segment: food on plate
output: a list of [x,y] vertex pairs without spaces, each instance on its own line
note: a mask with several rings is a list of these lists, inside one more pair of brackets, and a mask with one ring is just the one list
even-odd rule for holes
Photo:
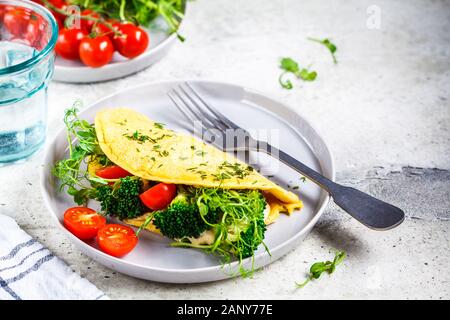
[[106,218],[95,211],[89,208],[85,207],[73,207],[66,210],[64,214],[64,218],[63,222],[65,227],[72,233],[77,237],[83,240],[88,240],[96,237],[99,229],[103,227],[106,223]]
[[[284,189],[261,175],[251,167],[228,154],[189,135],[175,132],[133,110],[125,108],[107,109],[97,112],[94,125],[78,118],[74,107],[66,112],[65,122],[68,129],[69,157],[56,163],[53,172],[60,180],[61,189],[65,188],[79,205],[96,199],[100,204],[102,213],[120,219],[123,223],[140,228],[137,233],[146,230],[174,239],[173,246],[197,248],[219,255],[227,262],[236,257],[241,263],[244,258],[253,257],[258,247],[263,244],[267,225],[275,222],[281,213],[289,214],[303,206],[298,196]],[[88,167],[82,166],[85,161]]]
[[57,54],[66,59],[76,60],[80,58],[79,50],[81,41],[89,34],[87,32],[81,29],[77,29],[73,28],[74,29],[64,29],[60,30],[57,41],[55,46],[55,50]]
[[97,240],[98,244],[102,251],[110,255],[117,257],[121,257],[127,254],[133,250],[136,246],[138,242],[138,239],[133,229],[127,226],[116,224],[107,224],[98,231]]
[[[112,53],[116,51],[125,58],[134,59],[146,51],[150,42],[149,36],[143,27],[148,27],[156,18],[161,17],[166,21],[171,33],[176,33],[182,39],[178,34],[178,27],[183,16],[184,0],[148,0],[127,2],[123,1],[48,0],[34,0],[42,5],[46,6],[53,14],[58,23],[59,29],[59,35],[56,46],[56,53],[64,59],[79,60],[89,67],[99,68],[107,64],[112,60]],[[6,14],[4,20],[6,26],[11,25],[11,33],[23,34],[24,28],[29,25],[30,13],[14,10]],[[82,10],[77,12],[73,6],[77,6]],[[110,42],[106,41],[105,37],[109,38]]]
[[103,66],[107,64],[111,61],[113,56],[114,50],[113,44],[108,36],[99,36],[95,37],[86,37],[82,39],[79,45],[79,56],[82,62],[86,65],[91,67],[96,68]]

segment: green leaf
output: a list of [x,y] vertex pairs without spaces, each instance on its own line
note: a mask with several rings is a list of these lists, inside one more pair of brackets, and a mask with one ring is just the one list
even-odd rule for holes
[[287,57],[286,58],[282,58],[280,62],[280,68],[288,72],[291,72],[295,74],[295,73],[299,71],[299,67],[298,63],[291,58]]
[[298,77],[305,81],[313,81],[315,80],[317,76],[317,72],[315,71],[308,71],[308,69],[303,68],[300,72],[296,74]]

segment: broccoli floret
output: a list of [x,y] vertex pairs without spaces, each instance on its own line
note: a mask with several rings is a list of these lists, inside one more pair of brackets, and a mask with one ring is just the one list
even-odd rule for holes
[[242,255],[242,258],[246,258],[252,256],[254,252],[262,242],[264,238],[264,235],[266,230],[266,226],[264,220],[264,214],[262,213],[259,219],[249,225],[249,226],[246,230],[241,232],[241,239],[242,245],[239,249]]
[[[198,207],[194,199],[188,195],[181,193],[172,201],[167,209],[162,211],[156,212],[153,221],[154,225],[160,230],[163,235],[172,239],[182,239],[190,237],[196,238],[203,232],[209,228],[209,227],[202,218]],[[211,211],[205,217],[206,221],[213,223],[218,219],[215,213]]]
[[140,192],[141,180],[131,177],[126,177],[119,180],[114,186],[104,185],[97,188],[97,193],[96,198],[101,204],[101,209],[107,214],[116,216],[121,219],[134,218],[143,214],[146,210],[139,197]]

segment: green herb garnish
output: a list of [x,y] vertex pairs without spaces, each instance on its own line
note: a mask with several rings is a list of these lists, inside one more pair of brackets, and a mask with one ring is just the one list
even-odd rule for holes
[[323,272],[327,272],[328,274],[332,274],[335,270],[336,266],[338,265],[345,259],[346,255],[345,251],[337,251],[336,253],[333,261],[319,262],[314,263],[310,268],[310,274],[308,278],[302,283],[296,283],[297,288],[302,288],[310,281],[314,279],[318,279],[321,275]]
[[325,46],[330,52],[332,56],[333,60],[334,63],[337,64],[337,60],[335,56],[337,49],[336,45],[332,43],[329,39],[326,38],[322,40],[315,38],[308,38],[308,40],[319,43]]
[[300,68],[297,62],[291,58],[287,57],[281,59],[280,64],[280,68],[285,71],[279,76],[279,82],[282,87],[286,89],[293,89],[293,84],[289,79],[285,79],[285,74],[292,74],[296,77],[305,81],[314,81],[317,76],[317,71],[311,71],[306,68]]
[[60,185],[59,189],[62,190],[67,186],[67,193],[74,197],[74,201],[80,205],[86,203],[87,199],[95,198],[97,190],[94,188],[108,183],[100,178],[90,176],[86,169],[80,168],[85,159],[97,162],[104,166],[112,164],[101,149],[98,142],[94,126],[86,121],[78,118],[77,112],[82,103],[78,100],[71,108],[65,111],[64,122],[67,128],[68,158],[57,162],[52,169],[52,173],[60,180]]

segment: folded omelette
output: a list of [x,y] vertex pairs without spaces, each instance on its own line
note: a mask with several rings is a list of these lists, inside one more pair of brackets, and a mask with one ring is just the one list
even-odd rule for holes
[[[134,175],[146,180],[181,185],[210,188],[217,188],[239,190],[259,190],[264,196],[269,207],[264,222],[269,224],[275,221],[281,213],[291,214],[294,210],[302,208],[302,203],[298,196],[282,188],[269,180],[235,157],[197,139],[192,136],[167,129],[162,125],[153,121],[144,115],[128,108],[114,108],[98,112],[95,119],[95,128],[99,144],[102,150],[111,161]],[[129,224],[138,227],[142,225],[148,216],[148,214],[124,221]],[[151,222],[144,227],[152,232],[159,232]],[[95,164],[90,164],[89,172],[95,172]]]

